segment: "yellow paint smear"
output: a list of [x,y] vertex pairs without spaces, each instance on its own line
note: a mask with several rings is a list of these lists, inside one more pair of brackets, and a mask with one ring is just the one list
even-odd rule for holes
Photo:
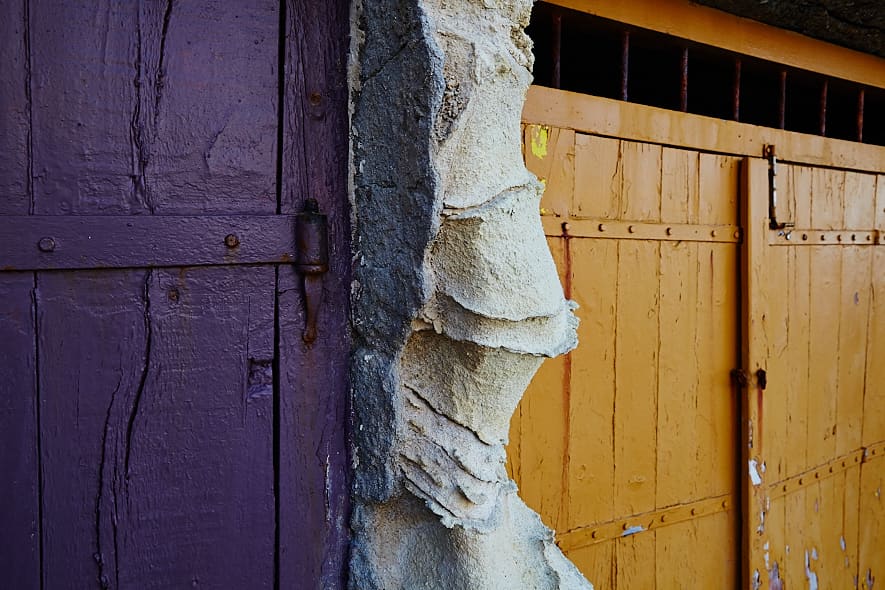
[[545,126],[532,126],[531,139],[531,150],[534,156],[539,159],[544,159],[547,155],[547,147],[549,136],[549,127]]

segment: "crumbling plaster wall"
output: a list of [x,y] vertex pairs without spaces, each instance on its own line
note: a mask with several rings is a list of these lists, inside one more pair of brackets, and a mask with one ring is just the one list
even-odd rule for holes
[[353,51],[351,55],[354,252],[352,381],[353,385],[354,503],[350,587],[361,589],[517,589],[592,588],[554,545],[552,532],[523,504],[505,470],[505,445],[511,414],[543,358],[565,353],[576,345],[576,318],[564,297],[540,224],[538,204],[542,186],[524,167],[520,151],[520,115],[532,64],[531,43],[524,33],[531,9],[531,0],[365,0],[354,7]]

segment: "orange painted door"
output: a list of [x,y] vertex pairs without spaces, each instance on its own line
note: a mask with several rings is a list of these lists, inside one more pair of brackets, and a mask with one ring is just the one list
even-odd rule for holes
[[779,230],[769,228],[769,162],[751,157],[745,165],[746,249],[743,279],[745,310],[744,359],[749,380],[745,400],[746,432],[744,466],[747,485],[744,528],[748,556],[746,573],[754,588],[873,588],[876,579],[885,580],[885,399],[885,254],[877,228],[885,228],[885,175],[797,165],[780,166],[776,175],[780,215],[796,227]]
[[526,125],[524,150],[528,166],[547,186],[542,206],[546,231],[568,296],[580,304],[580,346],[571,354],[544,363],[514,417],[509,451],[511,472],[524,498],[558,534],[559,545],[599,590],[614,588],[736,588],[739,565],[738,407],[729,372],[739,365],[739,158],[587,134],[548,126]]

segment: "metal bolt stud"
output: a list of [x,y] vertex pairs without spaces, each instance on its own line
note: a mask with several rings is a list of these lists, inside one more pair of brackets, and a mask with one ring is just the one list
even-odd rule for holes
[[229,234],[224,238],[225,245],[229,248],[234,248],[240,245],[240,240],[236,234]]
[[52,237],[42,237],[37,244],[40,251],[45,252],[50,252],[54,251],[56,247],[56,243]]

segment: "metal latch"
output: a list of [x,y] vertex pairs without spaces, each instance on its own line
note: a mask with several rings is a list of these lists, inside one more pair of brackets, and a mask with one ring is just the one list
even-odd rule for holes
[[319,309],[323,299],[323,276],[328,270],[328,247],[327,216],[319,212],[319,207],[316,199],[307,199],[303,212],[297,215],[295,230],[296,234],[296,269],[303,277],[304,296],[306,316],[304,331],[302,337],[304,342],[309,345],[313,343],[317,336],[317,321]]
[[777,188],[776,184],[777,168],[777,159],[774,145],[766,145],[764,148],[764,156],[768,158],[769,162],[769,227],[773,230],[783,230],[787,228],[791,228],[796,225],[792,222],[779,222],[777,218]]

